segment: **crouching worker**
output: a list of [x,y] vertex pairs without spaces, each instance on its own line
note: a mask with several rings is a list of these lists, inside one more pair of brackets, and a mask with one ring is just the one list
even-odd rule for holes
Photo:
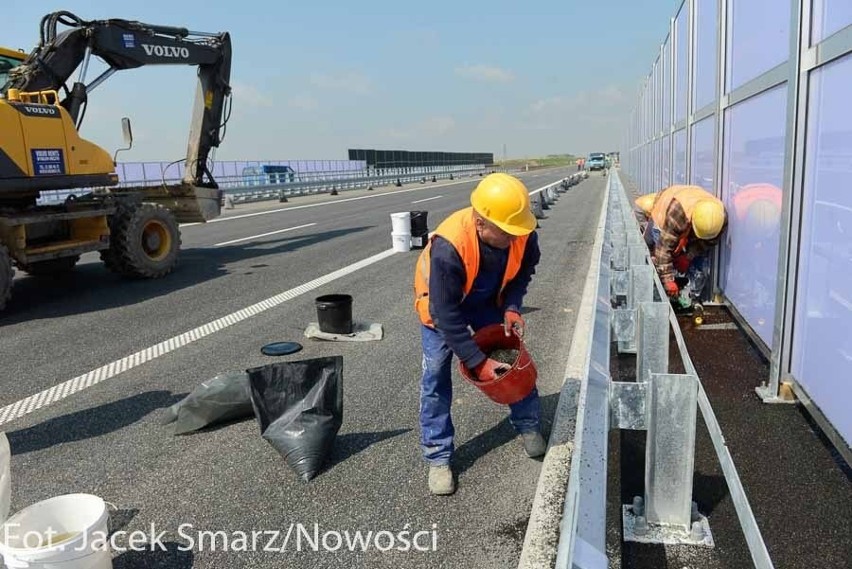
[[[699,273],[706,272],[707,253],[719,243],[719,237],[727,225],[726,212],[722,201],[698,186],[675,185],[665,189],[657,195],[651,208],[648,224],[645,231],[645,240],[651,250],[660,279],[669,298],[678,297],[680,290],[675,278],[675,272],[685,275],[692,269]],[[692,292],[698,296],[704,283],[703,277],[700,285]]]
[[[521,314],[523,299],[540,258],[535,218],[531,211],[528,190],[518,178],[502,173],[486,176],[471,193],[470,206],[453,213],[439,225],[417,262],[415,273],[415,308],[421,321],[422,371],[420,390],[420,444],[424,458],[429,466],[429,490],[438,495],[452,494],[456,489],[450,462],[454,451],[454,427],[451,417],[452,388],[451,375],[454,355],[482,381],[491,381],[511,367],[486,356],[473,340],[471,332],[491,324],[503,323],[506,334],[516,333],[522,336],[525,324]],[[546,444],[540,432],[540,402],[536,388],[527,397],[510,406],[510,422],[521,436],[527,456],[536,457],[545,454]]]

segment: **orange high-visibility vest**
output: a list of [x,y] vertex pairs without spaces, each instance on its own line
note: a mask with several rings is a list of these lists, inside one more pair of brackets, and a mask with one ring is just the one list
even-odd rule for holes
[[[677,199],[686,214],[687,218],[691,220],[694,209],[696,205],[699,201],[707,199],[714,200],[722,204],[720,200],[699,186],[681,185],[675,185],[667,188],[658,194],[651,211],[651,216],[657,228],[662,229],[666,222],[667,212],[672,200]],[[685,234],[681,235],[679,244],[675,251],[677,253],[685,248],[689,234],[688,229]]]
[[[480,261],[478,235],[475,226],[472,207],[468,207],[452,214],[437,227],[434,234],[446,239],[455,249],[464,265],[466,278],[463,293],[464,297],[469,293],[478,274]],[[434,325],[429,309],[429,279],[431,258],[430,254],[432,241],[431,237],[429,242],[419,256],[415,269],[414,287],[415,291],[415,309],[424,325],[432,327]],[[507,264],[500,290],[500,298],[505,287],[519,272],[523,258],[528,236],[520,236],[515,238],[510,246]]]

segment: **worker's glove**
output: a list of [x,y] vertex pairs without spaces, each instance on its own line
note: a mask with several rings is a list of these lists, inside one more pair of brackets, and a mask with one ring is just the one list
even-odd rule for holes
[[673,258],[672,262],[674,267],[679,273],[684,274],[688,271],[690,264],[690,260],[688,256],[684,254],[677,256]]
[[668,297],[672,298],[678,295],[679,291],[677,284],[673,281],[668,281],[664,283],[664,287]]
[[488,382],[496,380],[501,375],[511,369],[509,365],[490,358],[488,358],[474,368],[473,371],[477,379],[482,382]]
[[517,312],[513,310],[507,310],[504,315],[504,331],[506,336],[509,336],[513,330],[518,336],[522,338],[524,334],[525,322],[521,315]]

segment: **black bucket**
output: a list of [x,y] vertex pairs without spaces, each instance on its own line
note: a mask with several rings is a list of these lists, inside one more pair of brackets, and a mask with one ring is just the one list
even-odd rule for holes
[[335,334],[348,334],[352,333],[353,324],[352,319],[352,296],[340,294],[332,294],[315,298],[319,328],[321,332]]
[[411,225],[411,249],[424,249],[428,240],[428,233],[429,233],[427,220],[428,216],[428,211],[410,211]]

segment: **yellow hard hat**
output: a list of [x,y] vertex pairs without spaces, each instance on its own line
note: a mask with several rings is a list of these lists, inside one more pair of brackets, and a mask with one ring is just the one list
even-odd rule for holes
[[510,235],[521,236],[530,234],[536,227],[536,219],[530,208],[530,202],[528,190],[521,180],[513,176],[503,173],[495,173],[487,176],[479,183],[472,193],[470,200],[472,207],[482,216]]
[[652,208],[657,197],[657,193],[650,193],[641,196],[634,201],[635,205],[642,211],[646,214],[650,214]]
[[692,224],[695,235],[700,239],[710,240],[718,236],[724,226],[725,218],[724,206],[719,201],[715,200],[704,199],[696,203],[693,211]]

